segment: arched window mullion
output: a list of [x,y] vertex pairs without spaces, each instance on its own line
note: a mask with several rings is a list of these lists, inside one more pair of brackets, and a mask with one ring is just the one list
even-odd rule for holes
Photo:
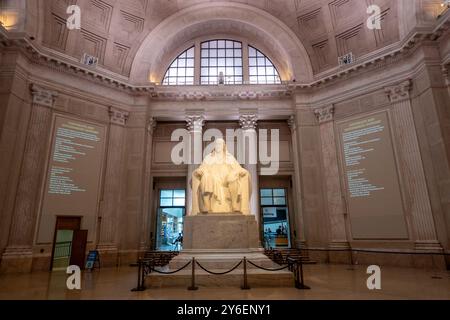
[[243,74],[242,43],[237,41],[222,39],[201,42],[201,55],[200,84],[203,85],[231,84],[236,85],[243,84]]
[[195,46],[193,46],[186,50],[177,57],[171,64],[167,70],[162,82],[163,85],[194,85],[195,63]]
[[270,59],[259,50],[245,42],[223,39],[217,39],[202,42],[196,41],[194,45],[179,55],[171,64],[167,70],[161,85],[207,85],[228,84],[232,85],[247,84],[281,84],[281,79],[278,71]]
[[249,82],[251,84],[280,84],[281,80],[278,71],[275,66],[269,58],[260,51],[254,47],[249,45]]

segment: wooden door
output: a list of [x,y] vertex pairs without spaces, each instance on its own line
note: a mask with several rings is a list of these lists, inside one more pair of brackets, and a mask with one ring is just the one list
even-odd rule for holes
[[76,265],[80,267],[80,269],[84,269],[85,257],[86,253],[86,249],[88,230],[75,230],[73,236],[71,254],[70,261],[70,265]]

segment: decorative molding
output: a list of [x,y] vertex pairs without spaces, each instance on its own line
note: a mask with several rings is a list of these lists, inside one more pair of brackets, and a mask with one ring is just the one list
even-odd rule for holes
[[205,119],[204,115],[187,115],[186,118],[186,122],[188,131],[190,132],[201,131],[205,123]]
[[291,115],[287,121],[289,127],[291,131],[291,132],[295,132],[297,128],[296,118],[295,115]]
[[385,88],[385,92],[388,96],[390,100],[391,103],[394,103],[409,99],[410,96],[409,93],[411,89],[412,81],[408,79],[400,84],[388,87]]
[[94,26],[105,32],[109,30],[113,12],[114,9],[112,5],[104,1],[100,0],[90,0],[89,6],[87,12],[87,20]]
[[52,33],[47,35],[49,38],[47,41],[51,47],[63,51],[65,50],[68,37],[69,30],[66,24],[66,19],[63,18],[53,13],[52,14],[51,27]]
[[127,46],[116,42],[114,42],[113,47],[113,49],[114,69],[121,73],[124,73],[125,71],[126,62],[130,51],[130,47]]
[[112,107],[111,106],[109,110],[110,120],[111,124],[117,124],[115,125],[125,126],[126,123],[129,117],[129,112],[119,109]]
[[[353,64],[346,67],[337,67],[326,71],[315,76],[315,80],[310,83],[295,83],[291,82],[278,86],[277,90],[269,90],[264,92],[264,96],[256,95],[255,99],[266,98],[268,93],[273,96],[291,96],[294,90],[323,87],[330,83],[334,83],[347,78],[352,74],[361,73],[387,66],[402,60],[407,55],[418,48],[420,44],[431,41],[436,42],[447,32],[450,22],[443,20],[438,26],[424,30],[413,29],[409,36],[397,44],[385,47],[381,50],[363,57]],[[161,87],[155,87],[152,83],[144,85],[134,85],[130,83],[128,78],[101,68],[94,71],[90,68],[85,68],[82,64],[58,55],[58,52],[53,52],[43,47],[36,45],[26,37],[18,38],[11,37],[9,32],[0,28],[0,47],[11,48],[18,48],[34,63],[48,67],[60,72],[68,73],[107,86],[139,95],[148,95],[153,99],[173,99],[176,90],[167,91]],[[237,99],[236,95],[204,92],[204,98],[214,100],[230,100]],[[240,94],[241,98],[252,98],[252,94]],[[184,96],[178,98],[185,100]]]
[[239,120],[240,125],[243,130],[256,130],[257,127],[258,117],[256,114],[241,114]]
[[48,107],[53,107],[55,100],[58,95],[58,93],[54,91],[48,90],[34,84],[33,83],[30,87],[31,92],[33,97],[33,104],[35,104]]
[[131,31],[136,33],[141,32],[144,30],[144,25],[145,21],[144,18],[138,16],[126,11],[122,10],[120,12],[121,14],[122,24],[128,25],[130,26],[132,30]]
[[100,64],[104,63],[105,54],[107,42],[107,39],[94,33],[82,28],[80,31],[80,42],[82,50],[83,53],[87,53],[96,57],[97,57]]
[[157,121],[154,117],[150,117],[147,122],[147,127],[146,125],[147,132],[151,135],[153,135],[154,131],[155,130],[157,125]]
[[177,87],[177,89],[171,88],[159,88],[152,97],[158,100],[167,100],[190,101],[201,101],[205,100],[212,101],[259,100],[278,98],[290,98],[292,95],[292,91],[289,86],[281,85],[275,85],[274,87],[256,91],[248,90],[236,91],[235,88],[223,86],[224,87],[209,87],[210,91],[186,91],[189,89]]
[[335,109],[333,105],[321,108],[319,108],[314,110],[314,114],[315,114],[320,124],[331,121],[333,121],[334,117],[334,113]]

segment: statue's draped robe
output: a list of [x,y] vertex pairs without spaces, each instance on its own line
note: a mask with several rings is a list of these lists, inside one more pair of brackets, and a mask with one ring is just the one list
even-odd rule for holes
[[[192,191],[193,196],[192,207],[192,215],[203,213],[227,213],[238,212],[244,214],[250,214],[249,203],[251,192],[251,181],[249,172],[243,169],[233,156],[227,152],[225,153],[216,153],[214,151],[206,157],[200,167],[193,173],[192,180]],[[200,171],[204,173],[200,178],[196,173]],[[204,202],[205,197],[210,200]]]

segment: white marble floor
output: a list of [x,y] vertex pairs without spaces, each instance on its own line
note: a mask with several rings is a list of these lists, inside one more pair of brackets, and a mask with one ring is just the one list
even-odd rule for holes
[[197,291],[188,291],[185,287],[165,289],[151,289],[141,292],[133,292],[129,290],[136,286],[136,280],[137,268],[132,267],[104,269],[83,273],[82,280],[82,289],[78,291],[70,291],[66,289],[66,274],[62,272],[7,275],[0,275],[0,299],[37,299],[41,300],[46,299],[180,299],[184,300],[201,299],[234,300],[255,299],[274,300],[307,299],[436,299],[450,300],[450,272],[403,268],[385,267],[381,269],[381,290],[368,290],[366,284],[368,276],[365,266],[329,265],[305,265],[305,283],[310,286],[312,290],[298,290],[294,288],[255,288],[245,291],[235,288],[201,288]]

